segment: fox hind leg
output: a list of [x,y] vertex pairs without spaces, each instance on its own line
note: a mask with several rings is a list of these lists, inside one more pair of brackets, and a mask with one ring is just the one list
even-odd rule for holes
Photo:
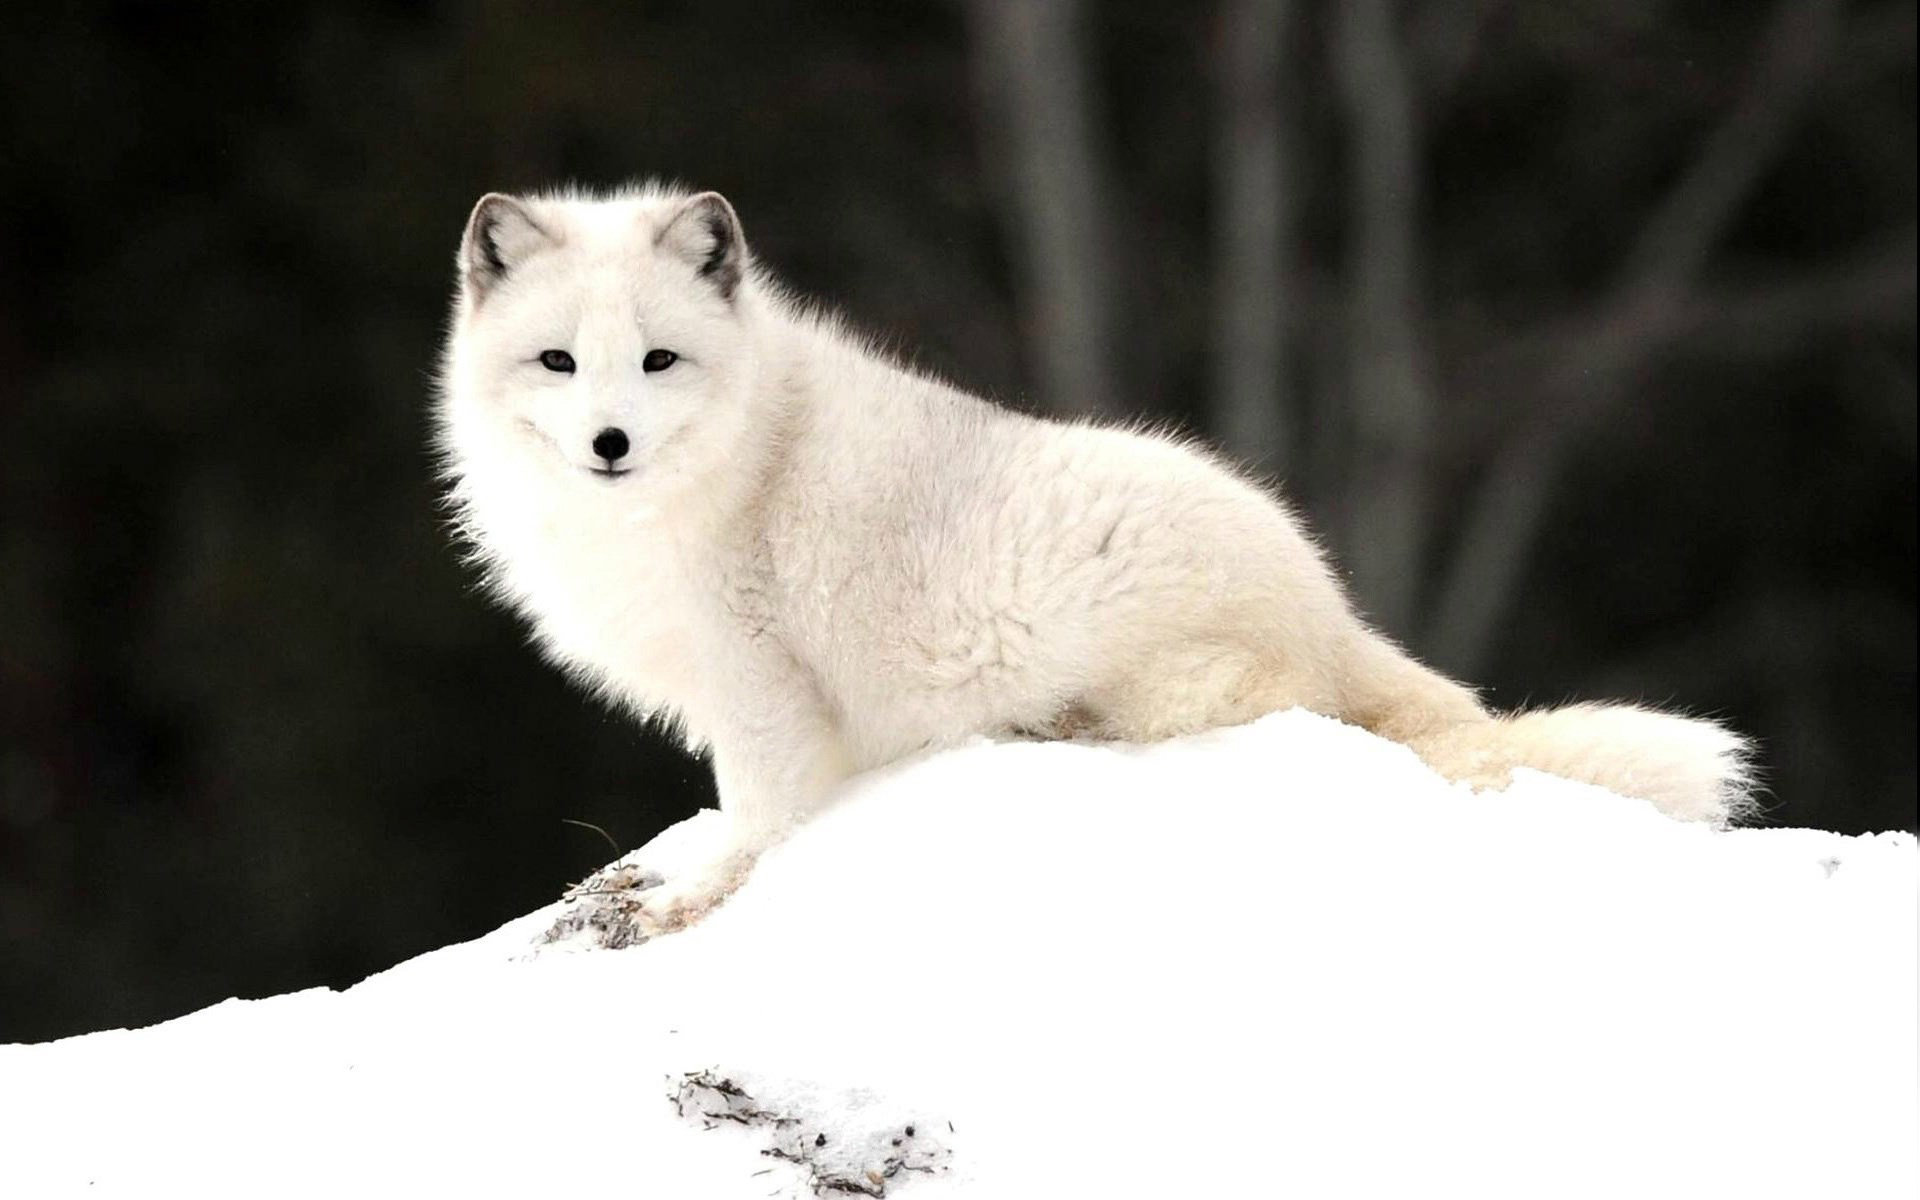
[[1141,655],[1120,677],[1090,690],[1071,710],[1098,737],[1119,741],[1151,742],[1248,722],[1268,713],[1297,706],[1338,717],[1338,698],[1319,672],[1287,668],[1254,649],[1228,642],[1190,642]]

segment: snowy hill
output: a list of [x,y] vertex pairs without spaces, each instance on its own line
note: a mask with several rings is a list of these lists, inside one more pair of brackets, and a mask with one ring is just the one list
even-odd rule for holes
[[[557,907],[347,989],[225,1004],[152,1028],[0,1049],[0,1196],[506,1195],[1027,1197],[1346,1196],[1913,1196],[1916,1180],[1916,844],[1904,834],[1855,839],[1794,829],[1713,833],[1595,789],[1526,774],[1504,793],[1476,795],[1443,783],[1398,746],[1296,711],[1154,748],[984,743],[861,780],[842,804],[766,859],[740,894],[697,929],[617,952],[527,949]],[[661,849],[700,840],[682,826]]]

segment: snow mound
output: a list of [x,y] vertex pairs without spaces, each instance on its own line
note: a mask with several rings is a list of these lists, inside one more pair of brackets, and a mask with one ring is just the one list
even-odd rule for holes
[[[1916,845],[1906,834],[1856,838],[1799,830],[1710,831],[1587,786],[1526,772],[1501,794],[1449,786],[1398,746],[1301,711],[1155,747],[983,743],[863,777],[837,806],[767,857],[739,893],[696,929],[618,951],[530,950],[557,904],[471,943],[420,957],[348,990],[229,1002],[159,1026],[0,1049],[0,1194],[11,1196],[500,1195],[634,1194],[695,1198],[838,1195],[947,1196],[1913,1196],[1916,1188]],[[712,827],[706,814],[644,853],[652,865]]]

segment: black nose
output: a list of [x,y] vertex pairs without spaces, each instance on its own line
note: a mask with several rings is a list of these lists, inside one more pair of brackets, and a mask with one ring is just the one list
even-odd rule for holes
[[618,460],[628,453],[630,446],[628,436],[618,428],[607,428],[599,432],[593,439],[592,448],[595,454],[610,463]]

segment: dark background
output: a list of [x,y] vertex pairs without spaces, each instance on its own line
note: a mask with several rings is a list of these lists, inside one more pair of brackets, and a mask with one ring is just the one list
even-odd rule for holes
[[472,587],[437,513],[424,417],[462,220],[483,191],[667,174],[727,193],[764,259],[954,380],[1019,405],[1170,420],[1282,477],[1385,627],[1504,706],[1582,696],[1650,699],[1722,715],[1763,742],[1776,823],[1852,831],[1915,826],[1915,88],[1913,4],[1632,0],[781,4],[755,0],[569,5],[444,2],[348,6],[138,3],[11,7],[0,47],[0,142],[7,198],[0,261],[0,1040],[34,1039],[171,1016],[227,996],[338,984],[523,913],[612,855],[589,821],[630,849],[711,797],[707,769],[572,691]]

